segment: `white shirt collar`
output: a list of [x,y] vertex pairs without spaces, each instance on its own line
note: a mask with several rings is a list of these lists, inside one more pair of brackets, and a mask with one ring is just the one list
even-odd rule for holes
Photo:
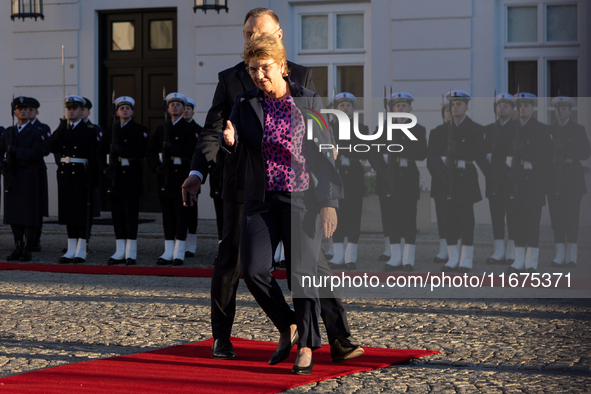
[[180,116],[178,120],[177,118],[177,121],[172,123],[174,125],[176,125],[179,121],[183,119],[182,115],[181,118]]
[[70,122],[70,123],[72,126],[72,128],[75,128],[82,120],[83,119],[79,119],[77,122],[73,123]]
[[457,124],[454,119],[454,122],[456,125],[457,126],[461,125],[466,118],[467,116],[466,114],[463,119],[458,123]]
[[131,120],[131,118],[126,122],[124,123],[126,124],[122,124],[120,123],[121,128],[122,128],[128,124]]
[[560,124],[560,121],[559,124],[562,128],[563,127],[570,121],[570,116],[565,122],[564,124]]
[[20,125],[16,125],[18,126],[17,131],[17,132],[21,133],[19,132],[21,131],[31,122],[29,121],[28,120],[26,124],[25,122],[25,124],[21,126]]
[[522,127],[526,125],[532,117],[533,116],[530,116],[525,123],[521,123],[521,120],[520,122]]
[[503,126],[508,123],[511,119],[511,117],[509,117],[505,122],[502,123],[501,124],[499,119],[499,123],[502,127]]

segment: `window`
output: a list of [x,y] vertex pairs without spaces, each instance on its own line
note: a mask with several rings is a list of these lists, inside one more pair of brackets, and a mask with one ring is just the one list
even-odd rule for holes
[[511,43],[522,42],[538,42],[537,11],[537,7],[508,7],[507,16],[507,24],[508,28],[507,33],[507,42]]
[[173,49],[173,20],[151,20],[150,23],[150,50],[164,50]]
[[540,122],[551,122],[555,117],[550,98],[563,95],[575,98],[580,95],[587,95],[588,75],[582,71],[588,69],[584,37],[589,34],[584,23],[590,3],[584,0],[501,0],[498,9],[501,14],[499,30],[504,32],[504,46],[499,66],[503,71],[503,80],[496,88],[514,94],[518,91],[529,92],[538,95],[538,113]]
[[134,39],[135,29],[134,22],[128,21],[124,21],[120,22],[112,22],[112,51],[130,51],[134,50],[135,46]]
[[294,62],[310,67],[316,90],[322,97],[332,97],[334,93],[339,93],[345,91],[354,94],[358,99],[357,110],[363,111],[363,97],[370,97],[370,76],[365,74],[371,60],[369,49],[370,45],[370,3],[353,3],[347,2],[336,4],[302,5],[294,7],[294,23],[295,27],[294,42],[297,54],[293,57]]

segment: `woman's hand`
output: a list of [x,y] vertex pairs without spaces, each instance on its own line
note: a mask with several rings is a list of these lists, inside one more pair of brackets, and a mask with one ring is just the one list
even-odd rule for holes
[[229,146],[233,146],[235,142],[235,131],[232,124],[230,120],[227,120],[227,124],[226,128],[223,132],[224,143]]
[[324,237],[331,237],[336,229],[337,225],[337,218],[336,209],[333,207],[325,207],[320,209],[320,224],[323,229]]

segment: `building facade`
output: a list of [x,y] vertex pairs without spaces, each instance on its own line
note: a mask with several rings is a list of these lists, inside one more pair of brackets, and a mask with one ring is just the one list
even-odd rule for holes
[[[153,133],[163,117],[162,92],[178,91],[196,100],[196,121],[203,125],[217,82],[217,72],[239,62],[243,43],[242,33],[244,14],[253,7],[272,8],[279,16],[289,60],[312,67],[318,93],[325,97],[340,91],[348,91],[363,98],[359,109],[371,130],[379,107],[385,90],[410,92],[416,99],[413,109],[420,123],[429,130],[441,123],[439,108],[441,95],[452,89],[466,91],[474,97],[469,115],[481,124],[493,123],[492,98],[494,92],[529,91],[541,97],[536,115],[540,121],[549,123],[554,120],[549,98],[561,94],[580,98],[575,113],[578,122],[591,129],[588,97],[591,92],[589,30],[591,23],[591,4],[584,0],[388,0],[357,1],[305,0],[228,0],[229,12],[194,12],[192,0],[169,0],[164,2],[153,0],[43,0],[44,20],[10,20],[7,3],[0,13],[0,69],[4,71],[0,83],[1,125],[10,125],[9,107],[12,96],[33,96],[41,102],[40,120],[55,129],[63,112],[61,47],[65,47],[65,76],[66,94],[77,94],[92,99],[91,120],[104,126],[111,121],[111,95],[130,95],[136,99],[135,117]],[[57,215],[57,197],[53,157],[47,156],[50,185],[50,215]],[[158,206],[150,174],[146,172],[146,195],[142,203],[146,211]],[[213,205],[209,198],[200,198],[200,217],[214,218]],[[488,204],[476,204],[477,223],[490,223]],[[582,222],[591,218],[589,200],[585,198],[582,207]],[[431,180],[423,162],[420,173],[426,186]],[[549,223],[546,211],[543,222]],[[207,186],[202,195],[208,196]]]

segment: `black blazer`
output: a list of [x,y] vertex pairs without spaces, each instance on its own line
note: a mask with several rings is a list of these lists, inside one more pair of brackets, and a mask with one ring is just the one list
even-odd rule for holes
[[[225,130],[225,122],[229,119],[236,97],[243,93],[256,87],[247,71],[245,62],[241,62],[233,67],[220,72],[218,76],[218,82],[212,102],[212,106],[208,112],[204,126],[199,136],[199,140],[192,157],[191,170],[199,171],[204,177],[203,182],[209,171],[210,162],[214,160],[219,150],[218,136]],[[237,160],[237,155],[226,157],[224,165],[223,190],[223,198],[238,201],[242,200],[241,193],[235,189],[235,179]],[[289,76],[290,80],[310,90],[315,90],[310,69],[288,61]]]
[[[262,149],[262,145],[264,125],[264,117],[262,105],[264,94],[260,89],[256,88],[244,93],[237,98],[230,119],[236,129],[236,143],[231,147],[223,145],[226,150],[234,155],[240,149],[236,188],[244,191],[244,197],[264,202],[266,185],[265,166]],[[306,162],[310,178],[310,187],[313,191],[319,207],[333,207],[338,208],[338,199],[343,198],[343,191],[342,182],[335,168],[332,148],[320,150],[322,144],[326,146],[332,144],[332,139],[329,131],[325,126],[320,127],[317,122],[313,122],[313,138],[309,141],[304,134]],[[318,112],[322,107],[322,102],[318,94],[290,81],[291,94],[297,106],[302,111],[305,126],[308,118],[306,108],[310,108]],[[218,137],[223,144],[223,133]]]

